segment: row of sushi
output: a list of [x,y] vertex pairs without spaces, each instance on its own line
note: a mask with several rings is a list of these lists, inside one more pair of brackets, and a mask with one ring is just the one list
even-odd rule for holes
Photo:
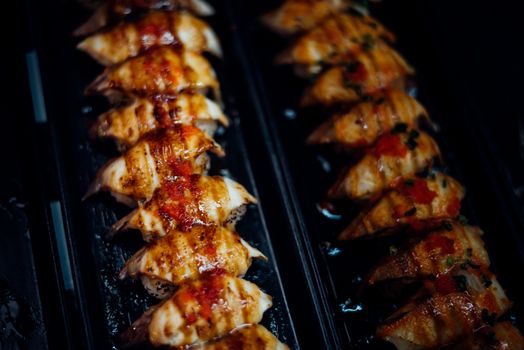
[[465,190],[459,181],[433,167],[441,160],[440,150],[434,139],[420,128],[433,125],[427,112],[416,99],[405,93],[406,78],[415,72],[391,46],[395,41],[395,36],[376,20],[347,0],[286,0],[280,7],[264,16],[263,21],[277,33],[294,37],[291,46],[276,58],[276,64],[291,64],[298,75],[314,80],[306,90],[301,101],[303,107],[316,105],[331,115],[306,139],[309,145],[333,145],[340,151],[358,154],[356,161],[343,171],[338,180],[326,193],[331,201],[349,200],[363,205],[363,209],[339,236],[341,241],[397,234],[408,241],[400,248],[395,248],[368,274],[367,287],[399,282],[403,285],[418,282],[423,287],[377,328],[376,335],[402,349],[524,349],[524,338],[510,322],[498,320],[512,305],[493,273],[489,271],[490,261],[484,246],[481,229],[467,224],[460,212]]
[[[99,93],[108,97],[114,107],[100,116],[90,129],[93,138],[113,139],[122,155],[111,160],[100,169],[86,196],[108,190],[117,200],[135,209],[111,227],[109,238],[130,229],[139,230],[147,244],[127,261],[119,277],[139,279],[148,292],[163,301],[149,309],[120,336],[125,347],[149,344],[156,347],[203,349],[289,349],[259,323],[265,311],[272,306],[272,299],[256,285],[241,278],[247,271],[253,259],[267,259],[262,253],[243,240],[235,230],[235,223],[244,213],[247,205],[257,200],[241,185],[226,177],[206,175],[209,165],[208,151],[222,158],[226,153],[212,138],[219,124],[227,127],[228,119],[221,110],[220,87],[211,64],[202,54],[207,52],[220,57],[222,53],[218,39],[208,24],[195,15],[212,15],[213,7],[200,0],[109,0],[100,7],[87,22],[75,31],[76,35],[90,35],[77,46],[107,68],[86,90],[86,94]],[[205,97],[209,91],[215,100]]]

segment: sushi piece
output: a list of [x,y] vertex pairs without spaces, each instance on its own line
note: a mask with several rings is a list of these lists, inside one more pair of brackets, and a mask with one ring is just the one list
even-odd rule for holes
[[109,138],[114,140],[120,150],[124,150],[135,144],[143,136],[155,130],[170,128],[178,124],[194,125],[212,136],[217,126],[217,121],[226,127],[230,123],[218,105],[201,94],[192,94],[182,93],[173,98],[159,97],[149,99],[137,98],[123,106],[114,108],[102,114],[90,129],[91,138]]
[[440,151],[435,141],[428,134],[414,130],[409,131],[404,128],[401,132],[394,131],[379,138],[375,146],[367,151],[364,157],[354,165],[343,171],[336,183],[328,190],[327,197],[333,199],[341,199],[346,198],[356,201],[363,201],[379,196],[383,191],[388,189],[398,177],[407,177],[431,167],[435,160],[440,158]]
[[450,222],[448,226],[432,233],[416,243],[409,246],[395,254],[386,258],[372,270],[367,282],[372,285],[378,282],[396,279],[420,279],[432,276],[437,277],[450,271],[457,266],[489,267],[490,263],[489,257],[484,247],[482,236],[483,232],[478,227],[463,225],[457,222]]
[[349,240],[365,236],[372,237],[381,234],[390,234],[405,228],[417,231],[435,228],[442,225],[449,227],[447,220],[455,218],[459,215],[462,200],[465,194],[465,190],[460,183],[451,177],[442,173],[437,173],[424,178],[413,177],[399,180],[390,191],[386,192],[380,199],[361,212],[339,236],[340,240]]
[[420,302],[412,302],[399,309],[382,325],[377,329],[377,336],[394,344],[399,350],[412,349],[436,349],[473,336],[474,331],[486,325],[491,325],[511,307],[511,303],[495,277],[487,271],[473,270],[441,276],[434,283],[437,287],[436,293],[428,299]]
[[263,314],[272,304],[271,297],[263,292],[253,283],[228,275],[222,271],[218,270],[207,274],[200,279],[183,284],[170,298],[148,310],[121,335],[123,342],[128,346],[149,343],[156,347],[162,346],[181,347],[205,342],[227,334],[238,327],[248,324],[255,324],[261,321]]
[[215,73],[210,64],[202,55],[189,51],[184,51],[172,46],[165,46],[150,50],[142,55],[132,58],[118,65],[108,68],[90,84],[86,90],[86,94],[102,93],[110,96],[117,93],[130,94],[142,97],[158,95],[167,95],[174,96],[184,91],[205,92],[209,89],[213,91],[215,99],[220,100],[220,89]]
[[161,9],[166,10],[188,10],[193,13],[200,16],[209,16],[214,14],[214,9],[203,0],[150,0],[146,1],[140,0],[109,0],[102,3],[88,20],[74,31],[72,35],[79,36],[88,35],[104,27],[112,22],[115,22],[129,15],[138,11],[157,10]]
[[350,5],[350,0],[323,0],[319,1],[313,0],[286,0],[283,4],[276,9],[266,14],[262,18],[262,22],[273,31],[285,36],[287,36],[302,32],[312,28],[330,15],[348,9]]
[[335,66],[320,74],[313,83],[305,91],[301,101],[301,106],[305,107],[318,104],[329,106],[344,103],[355,103],[365,96],[379,93],[383,90],[395,88],[403,90],[406,77],[414,74],[414,70],[408,64],[396,51],[385,44],[377,43],[373,49],[368,51],[362,51],[350,57],[340,59],[349,62],[348,64]]
[[150,294],[160,298],[165,298],[172,292],[175,286],[190,280],[198,278],[210,270],[221,269],[233,276],[243,276],[250,266],[253,258],[267,259],[261,252],[251,246],[235,232],[224,227],[216,226],[200,226],[193,226],[188,232],[173,231],[140,249],[135,255],[128,260],[118,276],[122,279],[127,277],[139,278]]
[[382,38],[392,43],[395,39],[395,36],[376,20],[370,16],[354,15],[346,13],[339,13],[333,15],[298,39],[291,47],[279,55],[276,59],[277,64],[291,64],[300,66],[299,71],[307,72],[309,75],[319,73],[324,65],[326,66],[343,63],[343,60],[349,55],[354,55],[362,51],[372,51]]
[[333,144],[347,150],[351,150],[371,146],[382,135],[396,129],[410,129],[417,128],[421,119],[429,122],[429,116],[424,107],[414,98],[399,90],[391,90],[370,101],[361,102],[343,112],[336,114],[317,128],[307,139],[307,144]]
[[107,66],[113,65],[157,47],[171,45],[178,46],[183,49],[200,53],[206,51],[220,57],[221,53],[220,43],[214,32],[208,24],[186,12],[160,11],[154,11],[147,14],[138,21],[122,23],[106,31],[90,36],[78,44],[77,48],[87,53],[100,64]]
[[264,327],[260,325],[248,325],[237,329],[225,336],[216,340],[190,347],[189,350],[289,350],[288,346],[282,343]]
[[222,225],[228,223],[234,224],[245,212],[245,206],[250,203],[256,203],[256,199],[247,192],[243,186],[225,177],[192,175],[190,176],[178,177],[165,181],[160,188],[156,191],[151,199],[120,220],[112,227],[109,235],[112,236],[124,230],[131,229],[137,229],[141,231],[144,239],[148,241],[167,234],[173,230],[188,231],[195,225]]
[[84,198],[101,191],[109,191],[118,201],[134,207],[137,203],[151,198],[155,190],[165,181],[175,176],[185,176],[202,173],[207,169],[208,159],[204,152],[211,151],[220,156],[224,155],[223,149],[208,136],[196,127],[184,125],[178,125],[170,129],[163,130],[145,137],[119,157],[112,159],[99,170],[95,179],[91,185]]

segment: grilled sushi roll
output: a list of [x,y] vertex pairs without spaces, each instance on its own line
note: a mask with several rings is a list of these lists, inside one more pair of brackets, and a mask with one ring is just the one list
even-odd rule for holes
[[150,49],[161,46],[172,45],[179,46],[184,49],[196,52],[202,52],[206,51],[220,57],[221,53],[220,43],[214,32],[208,24],[186,12],[160,11],[154,11],[149,13],[137,22],[122,23],[104,32],[92,35],[78,44],[77,48],[85,52],[102,65],[109,66],[122,62],[129,58],[134,57]]
[[182,284],[172,297],[146,311],[140,318],[133,323],[129,329],[122,334],[122,338],[129,346],[148,342],[155,346],[181,347],[204,342],[227,334],[231,331],[245,324],[257,324],[262,318],[263,314],[272,304],[271,297],[264,293],[253,283],[217,271],[209,274],[201,279]]
[[220,100],[219,84],[216,78],[215,73],[210,64],[204,57],[197,53],[181,50],[171,46],[164,46],[147,52],[140,56],[130,59],[119,65],[106,69],[86,90],[87,95],[98,92],[108,95],[118,92],[140,96],[169,95],[176,95],[185,90],[193,90],[197,92],[204,92],[208,89],[213,90],[215,99]]
[[376,20],[369,16],[361,16],[351,15],[347,13],[339,13],[330,17],[297,40],[292,46],[277,57],[276,62],[280,64],[292,64],[301,66],[300,71],[308,72],[310,74],[315,74],[321,71],[323,65],[329,65],[338,64],[349,55],[354,55],[361,51],[371,51],[379,40],[384,39],[391,42],[395,40],[395,36]]
[[367,282],[372,285],[378,282],[394,279],[413,279],[433,276],[437,277],[450,271],[457,265],[470,266],[489,267],[490,261],[481,237],[483,233],[478,227],[464,226],[457,222],[449,223],[448,228],[443,228],[430,234],[420,241],[400,251],[396,254],[388,257],[372,270]]
[[171,98],[158,97],[152,99],[136,98],[130,103],[121,107],[114,108],[100,115],[97,122],[93,124],[90,130],[91,138],[111,138],[115,141],[119,149],[123,150],[135,144],[141,137],[155,130],[170,128],[178,124],[194,125],[204,131],[211,136],[215,130],[217,121],[226,126],[230,123],[218,105],[201,94],[191,94],[183,93]]
[[330,68],[318,76],[311,86],[306,89],[301,101],[303,107],[319,104],[330,106],[339,103],[355,103],[365,95],[377,94],[382,90],[393,88],[403,89],[406,76],[414,74],[414,70],[408,64],[395,50],[386,45],[377,42],[373,49],[368,51],[362,51],[347,59],[351,63]]
[[[424,179],[418,178],[401,179],[394,185],[392,190],[388,191],[376,202],[359,214],[339,236],[341,240],[355,239],[364,236],[373,236],[380,233],[385,234],[394,232],[407,227],[416,231],[441,225],[445,220],[454,218],[459,215],[462,200],[466,192],[458,181],[442,173],[437,173]],[[444,226],[449,227],[446,221]]]
[[197,15],[202,16],[208,16],[214,14],[214,9],[203,0],[150,0],[146,1],[140,0],[110,0],[104,2],[85,23],[76,29],[72,34],[76,36],[81,36],[90,34],[102,28],[111,22],[119,20],[128,15],[137,11],[152,10],[188,10]]
[[452,275],[443,275],[434,282],[438,286],[437,293],[425,301],[411,303],[399,309],[382,325],[377,329],[377,336],[394,344],[399,350],[412,349],[437,349],[468,337],[472,337],[475,330],[494,321],[512,307],[502,288],[494,276],[488,272],[470,271]]
[[120,280],[127,277],[140,278],[144,286],[150,294],[162,298],[168,296],[175,286],[192,279],[197,279],[203,274],[214,269],[221,269],[233,276],[243,276],[247,271],[251,263],[252,258],[261,258],[266,259],[262,253],[240,238],[236,232],[220,226],[205,226],[199,225],[191,228],[188,232],[172,231],[167,235],[145,246],[126,262],[125,266],[120,273]]
[[327,197],[334,199],[347,198],[358,201],[366,200],[378,196],[383,191],[390,187],[393,182],[400,177],[410,176],[431,166],[436,158],[440,158],[440,152],[436,143],[428,134],[414,130],[409,131],[404,129],[401,133],[396,131],[382,136],[373,148],[368,150],[365,156],[358,162],[343,172],[337,182],[328,190]]
[[421,118],[429,121],[428,114],[423,106],[414,98],[399,90],[391,90],[370,101],[362,102],[352,107],[345,112],[336,114],[317,128],[307,139],[307,144],[336,144],[347,150],[370,146],[375,143],[378,137],[395,129],[408,129],[417,128]]
[[269,13],[265,14],[262,18],[263,23],[276,33],[287,36],[302,32],[312,28],[330,15],[344,10],[350,7],[350,0],[286,0],[281,6]]
[[121,156],[111,160],[99,170],[95,179],[87,192],[86,197],[103,190],[109,191],[119,201],[125,204],[133,206],[138,202],[149,199],[162,182],[174,176],[185,176],[203,173],[206,169],[208,159],[204,152],[211,151],[221,156],[224,154],[223,149],[208,136],[196,127],[184,125],[178,125],[172,128],[148,135]]
[[233,223],[241,217],[245,211],[245,206],[250,203],[255,203],[256,199],[247,192],[244,187],[230,179],[218,176],[206,176],[193,175],[180,177],[164,182],[160,188],[156,191],[150,201],[140,204],[138,208],[117,222],[110,231],[111,236],[123,230],[130,229],[137,229],[141,231],[144,239],[148,241],[168,233],[174,230],[189,231],[193,225],[221,225],[229,222]]
[[268,350],[289,350],[288,346],[282,343],[271,333],[264,327],[260,325],[250,325],[242,327],[219,339],[206,343],[193,346],[188,349],[191,350]]
[[465,349],[476,350],[524,350],[524,339],[520,331],[509,322],[507,321],[497,323],[492,327],[484,327],[477,331],[473,337],[445,348],[448,350],[461,350]]

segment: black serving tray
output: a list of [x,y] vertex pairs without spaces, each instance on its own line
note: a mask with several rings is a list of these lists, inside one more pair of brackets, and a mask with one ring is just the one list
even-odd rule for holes
[[[310,284],[319,303],[324,330],[331,338],[331,348],[358,349],[388,349],[392,346],[375,338],[374,333],[377,325],[398,306],[363,289],[363,278],[377,260],[388,253],[389,247],[397,242],[394,238],[345,243],[336,242],[336,236],[358,212],[358,208],[351,208],[342,213],[340,218],[327,217],[318,209],[326,190],[335,180],[343,165],[349,161],[342,155],[305,146],[305,139],[314,128],[326,116],[314,109],[297,109],[298,102],[307,82],[294,77],[290,67],[278,67],[273,64],[273,58],[290,43],[269,32],[258,20],[261,14],[277,6],[279,1],[249,3],[239,0],[229,0],[237,21],[238,31],[245,48],[245,67],[256,87],[252,98],[258,101],[260,122],[266,125],[264,133],[278,157],[273,163],[280,175],[279,182],[288,200],[288,212],[293,221],[293,227],[303,249],[301,257],[311,272]],[[465,184],[468,193],[463,205],[463,212],[471,223],[479,225],[486,231],[484,238],[492,260],[492,268],[516,305],[506,317],[522,328],[524,288],[515,274],[524,268],[524,249],[521,224],[522,214],[513,210],[516,202],[512,192],[508,192],[497,167],[501,160],[493,159],[494,140],[481,122],[482,109],[463,87],[462,83],[483,85],[482,74],[467,81],[462,73],[468,67],[458,46],[457,31],[474,20],[454,14],[455,9],[464,14],[466,8],[477,7],[471,11],[478,15],[482,13],[478,8],[486,4],[457,4],[451,2],[406,0],[400,1],[384,1],[370,5],[371,13],[388,26],[399,38],[397,48],[417,70],[416,84],[411,84],[410,89],[428,109],[430,114],[441,128],[436,136],[444,155],[446,170]],[[450,17],[455,18],[455,27],[447,26]],[[462,66],[452,66],[452,58]]]
[[[81,198],[98,169],[116,152],[111,145],[94,143],[88,139],[87,126],[95,117],[109,107],[102,97],[84,97],[83,90],[103,69],[85,54],[74,49],[79,38],[73,38],[69,33],[91,14],[76,1],[47,1],[27,0],[27,16],[30,29],[28,54],[32,61],[29,68],[38,138],[33,140],[37,147],[33,172],[37,174],[40,167],[51,168],[49,173],[42,173],[44,200],[50,225],[49,229],[62,304],[63,313],[49,312],[47,328],[53,328],[53,319],[60,320],[65,326],[54,333],[63,337],[51,348],[92,349],[118,349],[117,335],[148,307],[158,302],[147,295],[139,283],[118,280],[117,275],[126,260],[143,244],[137,234],[111,242],[102,239],[108,227],[130,210],[117,204],[108,196],[100,195],[83,202]],[[285,204],[274,177],[271,160],[275,155],[269,152],[257,116],[257,112],[249,98],[252,86],[246,79],[239,59],[242,49],[225,2],[213,1],[218,14],[209,20],[221,39],[225,56],[223,61],[211,59],[221,82],[226,114],[231,118],[231,126],[216,137],[228,153],[224,159],[213,158],[210,173],[226,175],[241,183],[259,199],[259,204],[250,208],[236,228],[243,237],[269,257],[269,263],[255,262],[245,278],[254,282],[273,297],[273,306],[265,315],[262,323],[292,348],[327,348],[316,313],[316,300],[310,292],[294,235],[285,211]]]

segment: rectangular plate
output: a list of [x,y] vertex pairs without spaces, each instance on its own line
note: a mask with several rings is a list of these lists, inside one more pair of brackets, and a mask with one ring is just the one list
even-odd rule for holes
[[[72,300],[69,309],[69,324],[72,329],[68,347],[94,349],[117,348],[116,336],[146,309],[158,301],[149,297],[138,282],[118,280],[117,275],[126,260],[143,244],[137,235],[130,234],[125,238],[110,242],[103,239],[108,227],[131,210],[117,204],[107,195],[100,195],[83,202],[81,198],[98,169],[116,152],[111,145],[94,143],[88,139],[87,126],[99,114],[108,108],[107,102],[101,97],[84,97],[83,90],[103,69],[85,54],[74,49],[78,40],[69,34],[90,14],[76,2],[43,2],[29,0],[29,19],[40,69],[47,120],[51,144],[39,147],[51,147],[56,165],[55,178],[59,188],[59,198],[55,203],[63,220],[58,260],[64,271],[63,288]],[[224,159],[212,159],[211,174],[227,175],[242,184],[260,200],[259,206],[251,207],[237,228],[241,236],[269,257],[269,263],[255,261],[245,278],[254,282],[273,297],[273,307],[265,314],[263,322],[278,338],[295,349],[301,348],[299,342],[322,348],[324,339],[317,324],[315,304],[304,278],[296,244],[291,234],[282,199],[270,170],[270,154],[259,130],[257,114],[248,98],[245,76],[238,67],[238,41],[223,1],[214,1],[218,14],[209,20],[223,42],[224,61],[212,60],[222,86],[226,114],[231,118],[231,126],[216,137],[228,153]],[[291,315],[299,312],[301,320],[294,320]],[[305,326],[296,330],[294,321]]]
[[[326,218],[317,208],[328,188],[335,180],[345,161],[343,156],[305,146],[305,138],[322,119],[321,113],[297,109],[299,99],[307,82],[296,78],[289,67],[279,67],[272,64],[274,57],[290,43],[263,27],[258,19],[260,15],[277,6],[279,1],[249,3],[239,0],[230,0],[246,54],[249,78],[256,86],[254,97],[262,107],[260,113],[279,157],[273,164],[282,174],[281,185],[289,200],[291,217],[296,221],[294,234],[301,238],[305,262],[309,263],[319,308],[324,310],[324,323],[334,348],[369,349],[385,349],[391,346],[374,337],[376,326],[398,306],[373,296],[361,294],[362,280],[375,262],[387,253],[394,239],[385,239],[345,244],[335,242],[336,236],[358,212],[358,208],[349,209],[340,220]],[[446,6],[436,1],[420,2],[409,0],[405,1],[384,1],[372,5],[371,12],[399,37],[397,48],[417,70],[417,96],[442,129],[436,136],[446,161],[446,170],[464,183],[468,191],[463,206],[463,212],[473,224],[481,226],[486,232],[484,238],[492,260],[492,268],[510,298],[517,302],[507,317],[518,323],[522,320],[524,290],[512,273],[524,268],[524,251],[520,234],[521,230],[507,213],[505,199],[496,189],[495,177],[490,169],[493,165],[484,155],[483,143],[490,140],[480,140],[475,125],[471,125],[471,109],[460,95],[454,94],[451,87],[459,85],[459,76],[451,76],[449,81],[445,79],[449,67],[442,65],[435,53],[442,48],[435,39],[451,33],[442,30],[445,19],[438,16]]]

